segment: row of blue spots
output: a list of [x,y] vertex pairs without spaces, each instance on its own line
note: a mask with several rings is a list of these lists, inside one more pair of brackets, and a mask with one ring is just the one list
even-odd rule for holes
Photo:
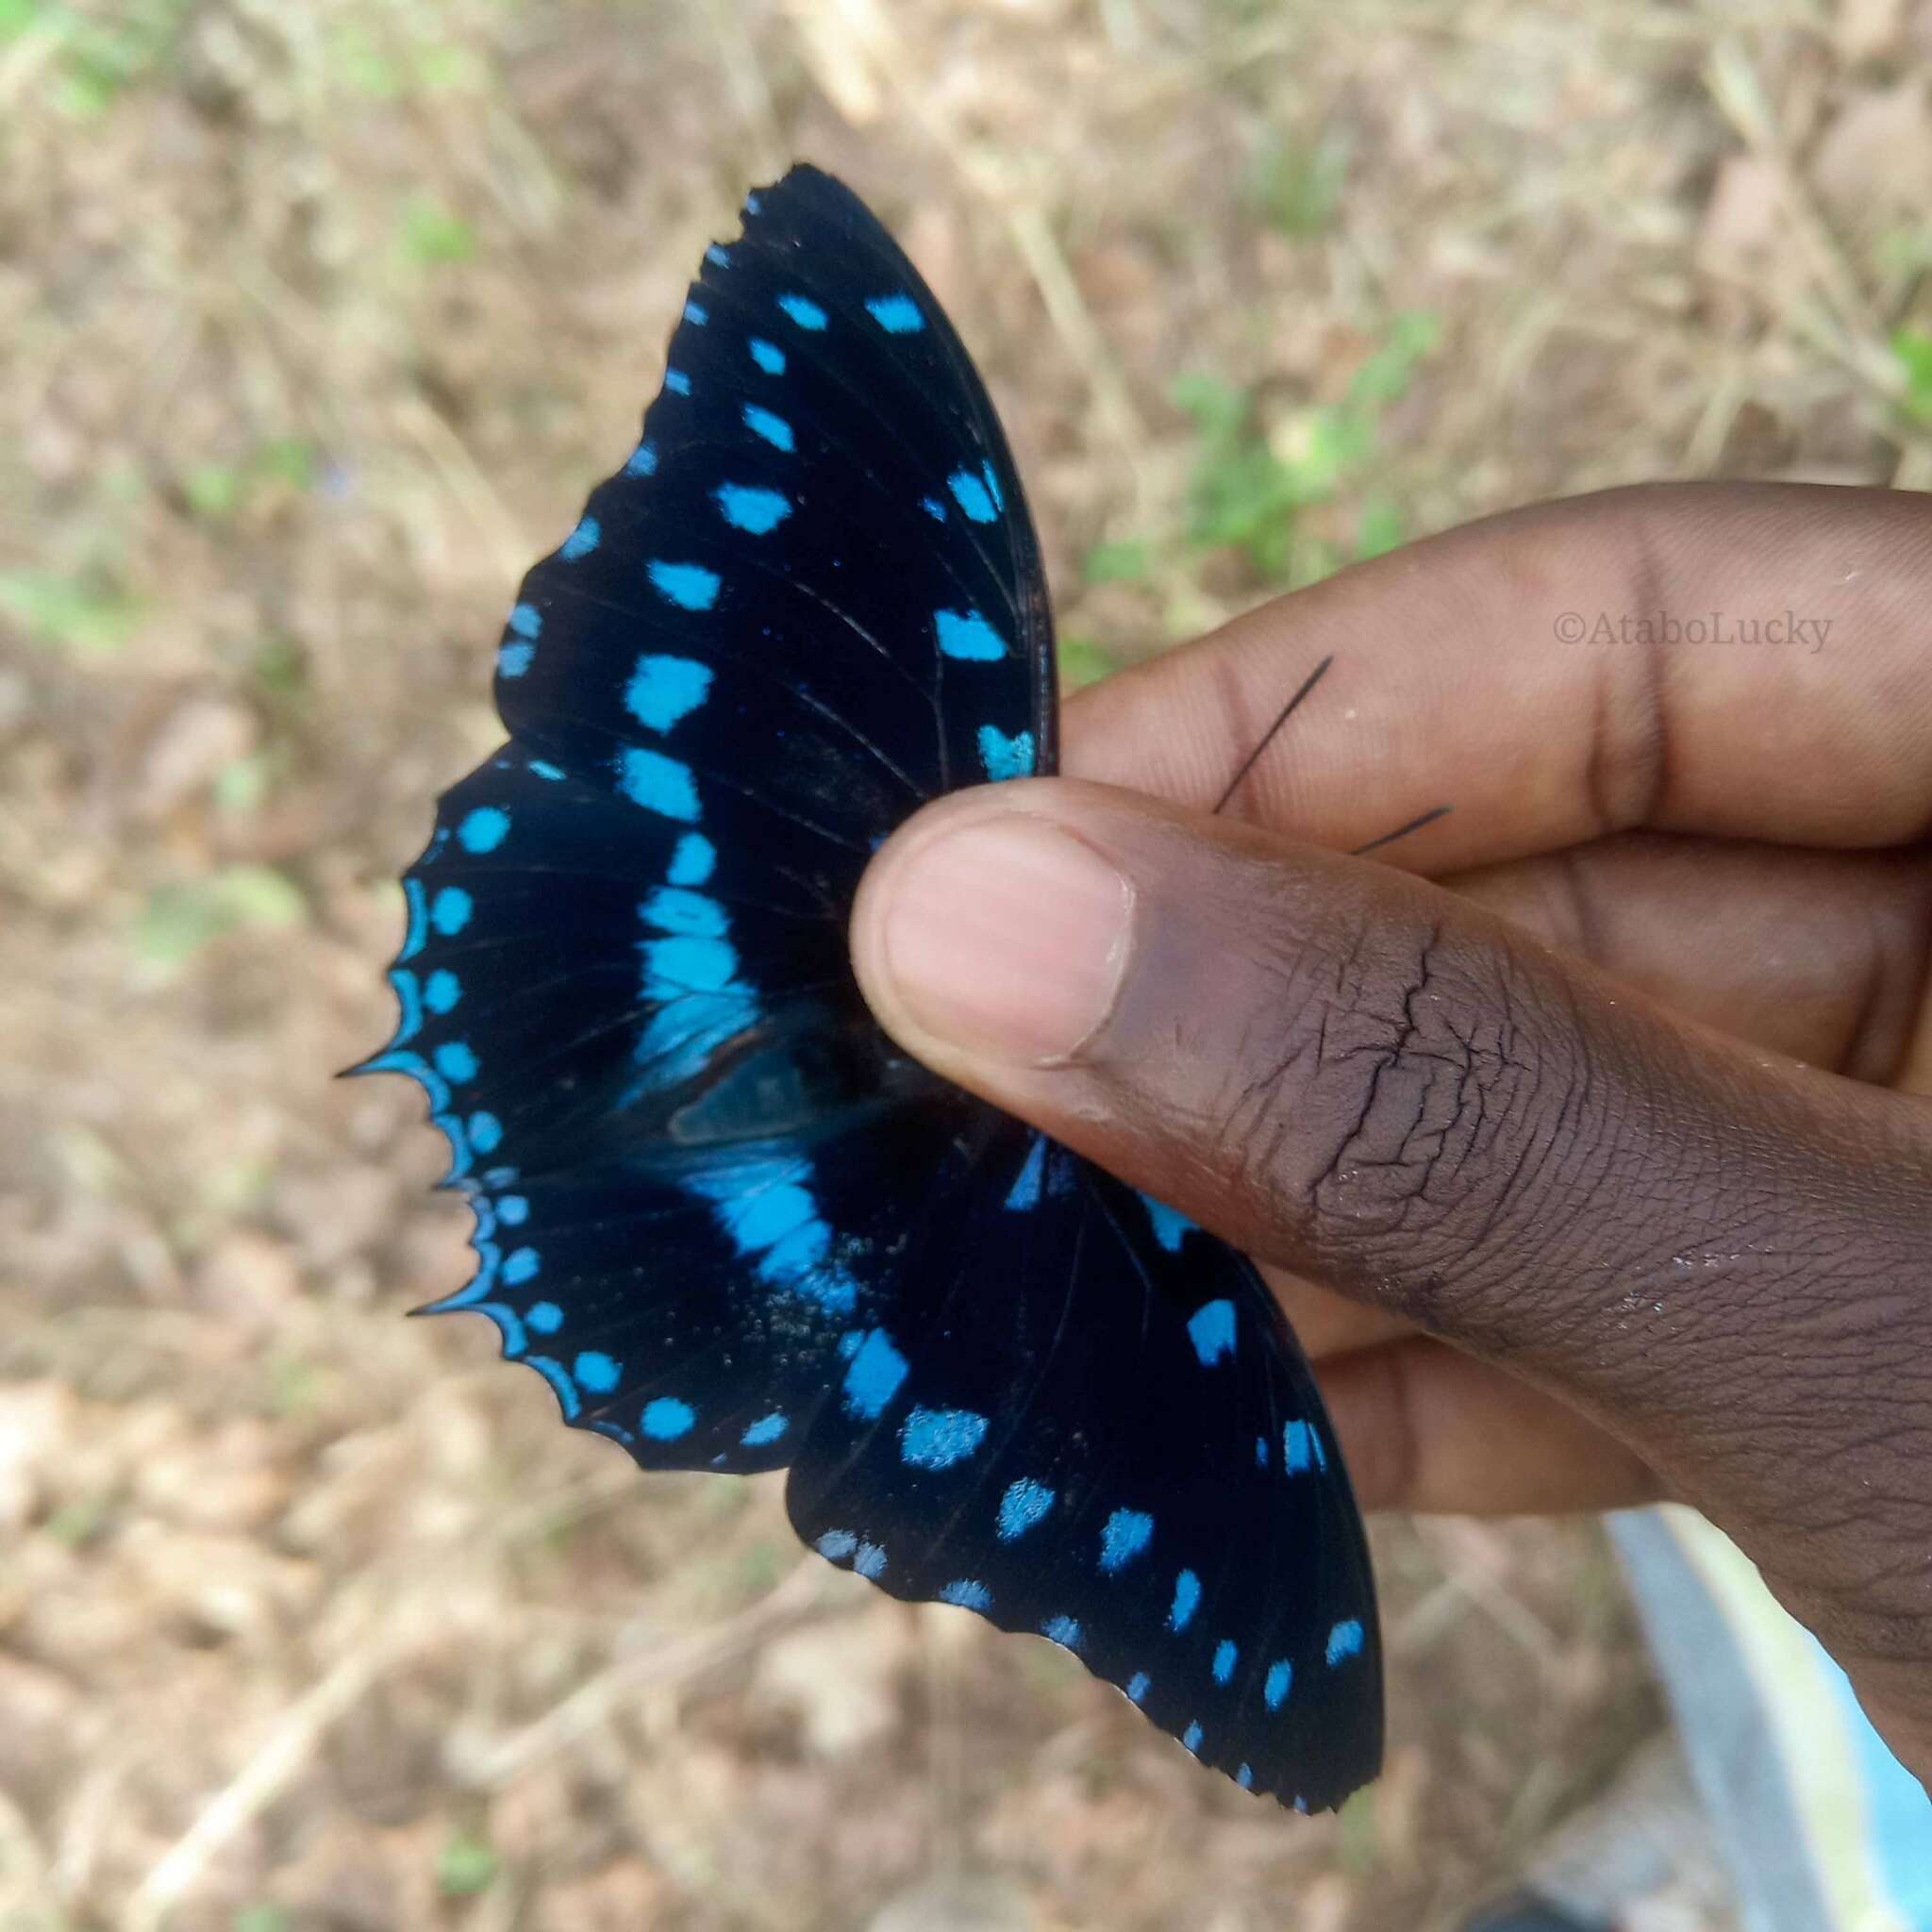
[[765,1447],[780,1440],[789,1430],[791,1419],[781,1412],[774,1412],[751,1423],[741,1434],[741,1444],[746,1447]]
[[1141,1192],[1140,1197],[1148,1214],[1152,1230],[1162,1248],[1171,1253],[1177,1252],[1185,1236],[1195,1229],[1196,1224],[1177,1210]]
[[505,1225],[515,1226],[524,1224],[528,1218],[529,1207],[527,1199],[522,1195],[508,1194],[497,1199],[494,1210],[497,1217]]
[[715,607],[721,583],[719,574],[698,564],[654,559],[647,563],[646,572],[654,587],[668,601],[689,611],[706,611]]
[[1271,1664],[1264,1677],[1263,1691],[1264,1701],[1270,1711],[1278,1710],[1287,1698],[1292,1684],[1292,1665],[1288,1659],[1280,1659]]
[[762,338],[751,338],[748,341],[748,351],[755,364],[764,373],[774,375],[783,374],[787,366],[786,354],[780,347]]
[[659,654],[641,655],[625,689],[625,706],[633,717],[647,727],[661,733],[670,731],[679,721],[705,702],[714,675],[711,668],[696,660]]
[[558,555],[564,561],[576,561],[593,552],[601,541],[601,523],[594,517],[587,514],[581,517],[559,549]]
[[1154,1529],[1154,1518],[1148,1513],[1120,1507],[1111,1513],[1102,1529],[1099,1566],[1104,1573],[1116,1573],[1149,1546]]
[[792,513],[791,498],[776,491],[724,483],[712,493],[726,523],[735,528],[752,535],[767,535]]
[[477,856],[487,855],[501,845],[510,827],[510,815],[498,807],[479,807],[467,813],[458,829],[458,841],[468,853]]
[[742,407],[741,417],[746,426],[761,439],[788,455],[795,449],[795,441],[791,425],[776,414],[757,405],[747,403]]
[[674,368],[668,368],[664,379],[664,387],[667,391],[682,396],[688,396],[691,392],[691,381],[689,375],[683,372]]
[[1189,1724],[1181,1739],[1183,1745],[1190,1753],[1198,1754],[1204,1736],[1203,1729],[1198,1721],[1192,1721]]
[[940,609],[935,612],[935,631],[939,649],[946,656],[958,660],[987,662],[1002,659],[1008,655],[1007,643],[996,629],[975,609],[961,611]]
[[962,1578],[947,1582],[938,1592],[937,1601],[984,1613],[991,1608],[993,1602],[992,1594],[984,1584],[973,1579]]
[[[741,1257],[753,1260],[757,1276],[769,1286],[801,1295],[833,1314],[847,1314],[857,1302],[857,1286],[844,1269],[831,1262],[832,1231],[808,1187],[812,1167],[806,1157],[769,1156],[738,1162],[689,1179],[689,1190],[711,1203],[720,1225]],[[667,888],[658,897],[675,896],[708,906],[700,896]],[[890,1351],[891,1343],[880,1334],[874,1339]]]
[[840,1529],[825,1532],[819,1538],[815,1546],[821,1555],[834,1562],[851,1561],[853,1570],[874,1581],[887,1569],[887,1555],[880,1545],[863,1540],[852,1531]]
[[613,1357],[601,1351],[583,1351],[575,1357],[568,1373],[575,1384],[592,1394],[608,1394],[616,1389],[622,1378],[622,1367]]
[[924,327],[924,319],[916,304],[903,292],[867,299],[865,307],[881,327],[891,334],[908,334],[920,332]]
[[1057,1491],[1033,1479],[1022,1478],[1010,1484],[1002,1496],[997,1518],[997,1534],[1002,1541],[1010,1542],[1039,1524],[1054,1507]]
[[1195,1613],[1201,1599],[1202,1588],[1197,1574],[1190,1569],[1183,1569],[1177,1575],[1173,1602],[1168,1618],[1169,1628],[1175,1633],[1185,1630]]
[[977,734],[977,743],[983,766],[990,780],[996,782],[1029,775],[1033,770],[1035,756],[1035,741],[1032,732],[1025,730],[1008,736],[991,724],[981,725]]
[[521,1286],[535,1278],[541,1273],[541,1257],[537,1250],[525,1245],[513,1251],[503,1262],[502,1278],[507,1285]]
[[1313,1468],[1325,1469],[1325,1459],[1318,1431],[1307,1421],[1295,1420],[1285,1424],[1283,1433],[1285,1471],[1290,1474],[1303,1474]]
[[643,808],[681,822],[695,824],[701,815],[693,775],[687,765],[647,747],[631,746],[619,753],[619,790]]
[[722,246],[713,242],[705,252],[705,260],[722,269],[730,266],[728,252]]
[[902,1386],[908,1372],[908,1361],[883,1329],[874,1329],[864,1335],[851,1359],[842,1386],[845,1410],[854,1420],[875,1421]]
[[811,332],[823,331],[826,327],[828,317],[824,308],[808,297],[797,294],[784,294],[776,298],[779,308],[798,326]]
[[1231,1680],[1239,1657],[1238,1645],[1231,1640],[1224,1638],[1218,1644],[1211,1662],[1211,1674],[1216,1683],[1224,1686]]
[[1134,1673],[1124,1689],[1128,1699],[1137,1705],[1142,1703],[1151,1686],[1151,1679],[1145,1671]]
[[1325,1649],[1325,1660],[1331,1668],[1346,1657],[1359,1654],[1362,1650],[1364,1639],[1363,1626],[1358,1620],[1350,1619],[1335,1624],[1329,1635]]
[[511,609],[507,626],[510,635],[500,645],[497,660],[498,675],[506,678],[516,678],[525,674],[534,658],[536,642],[541,631],[541,613],[528,603],[520,603]]
[[689,1404],[674,1397],[658,1397],[646,1404],[641,1417],[641,1428],[645,1436],[659,1441],[675,1441],[689,1433],[695,1422],[695,1411]]
[[1225,1298],[1202,1305],[1189,1319],[1187,1326],[1198,1358],[1204,1366],[1210,1366],[1224,1357],[1233,1358],[1236,1343],[1236,1322],[1233,1303]]
[[683,312],[685,321],[695,326],[705,326],[708,320],[708,310],[693,299],[687,299]]
[[653,441],[646,440],[640,443],[626,462],[624,474],[631,478],[646,478],[656,474],[658,462],[658,453]]
[[915,1407],[909,1414],[901,1429],[901,1455],[908,1465],[935,1471],[948,1468],[973,1455],[981,1446],[990,1425],[988,1417],[964,1409],[938,1410]]
[[1078,1619],[1062,1614],[1048,1619],[1041,1627],[1041,1633],[1051,1641],[1072,1651],[1078,1652],[1083,1639],[1083,1630]]

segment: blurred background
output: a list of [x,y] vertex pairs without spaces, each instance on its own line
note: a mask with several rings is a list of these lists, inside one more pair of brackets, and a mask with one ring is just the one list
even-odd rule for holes
[[[410,1928],[1257,1927],[1446,1928],[1663,1721],[1615,1571],[1593,1525],[1378,1524],[1393,1718],[1388,1775],[1337,1819],[1291,1821],[1200,1771],[1063,1654],[947,1610],[908,1611],[797,1550],[774,1480],[641,1478],[615,1447],[561,1430],[541,1383],[499,1370],[488,1324],[399,1319],[468,1272],[461,1205],[425,1197],[443,1151],[406,1082],[329,1083],[389,1033],[400,868],[425,837],[432,795],[494,741],[488,670],[512,585],[629,449],[686,277],[750,186],[806,156],[846,175],[895,229],[960,325],[1008,421],[1043,535],[1074,683],[1403,539],[1523,500],[1646,476],[1733,475],[1932,486],[1932,7],[1924,0],[1371,0],[1343,7],[1175,0],[0,0],[0,1927],[307,1932]],[[979,1918],[875,1918],[921,1885],[976,1873]]]

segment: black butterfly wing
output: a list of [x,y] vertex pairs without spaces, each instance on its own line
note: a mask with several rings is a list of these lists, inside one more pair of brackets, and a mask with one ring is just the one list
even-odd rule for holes
[[1248,1263],[1224,1244],[1036,1133],[1008,1123],[962,1185],[940,1190],[903,1262],[919,1293],[901,1306],[922,1326],[872,1328],[795,1457],[788,1498],[795,1526],[808,1541],[908,1600],[958,1602],[1009,1628],[1060,1641],[1201,1757],[1249,1788],[1313,1810],[1333,1806],[1375,1772],[1381,1746],[1380,1667],[1371,1571],[1360,1527],[1316,1391],[1273,1298]]
[[[420,1082],[475,1213],[476,1274],[438,1307],[489,1315],[508,1355],[545,1376],[570,1423],[613,1436],[648,1468],[792,1469],[792,1511],[810,1541],[903,1594],[965,1600],[1012,1627],[1081,1624],[1080,1652],[1177,1735],[1257,1788],[1324,1804],[1373,1773],[1379,1724],[1378,1657],[1359,1529],[1304,1365],[1247,1264],[900,1057],[873,1023],[851,977],[844,922],[870,853],[919,803],[957,785],[1054,768],[1053,654],[1043,579],[1018,478],[990,402],[936,300],[864,207],[830,178],[803,168],[749,200],[741,239],[708,251],[638,448],[558,551],[529,573],[499,649],[496,695],[511,741],[441,800],[436,834],[405,879],[409,928],[392,973],[402,1023],[370,1067]],[[1196,1672],[1208,1621],[1171,1631],[1161,1668],[1139,1659],[1163,1629],[1156,1558],[1186,1569],[1224,1630]],[[1042,1534],[1005,1539],[982,1491],[1051,1476],[1063,1508]],[[1110,1512],[1152,1519],[1143,1566],[1094,1564]],[[1224,1320],[1236,1329],[1226,1373],[1203,1384],[1197,1323]]]

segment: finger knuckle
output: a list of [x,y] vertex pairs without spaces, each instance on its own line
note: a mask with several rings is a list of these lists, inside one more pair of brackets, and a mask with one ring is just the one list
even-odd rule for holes
[[[1291,994],[1270,1075],[1240,1096],[1248,1123],[1234,1138],[1269,1169],[1268,1183],[1301,1214],[1304,1238],[1353,1274],[1373,1276],[1383,1297],[1412,1313],[1441,1279],[1494,1260],[1538,1199],[1553,1128],[1584,1081],[1576,1041],[1525,990],[1512,957],[1419,924],[1406,930],[1377,928],[1304,975],[1320,980]],[[1255,1130],[1257,1112],[1270,1116],[1266,1128]]]

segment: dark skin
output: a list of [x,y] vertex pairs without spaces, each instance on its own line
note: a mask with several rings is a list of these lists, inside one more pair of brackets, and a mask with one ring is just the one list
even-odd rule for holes
[[[1846,1670],[1880,1733],[1922,1782],[1932,1776],[1932,498],[1854,489],[1652,485],[1539,507],[1452,531],[1283,599],[1067,706],[1063,777],[955,793],[920,813],[874,860],[854,913],[855,960],[880,1021],[920,1058],[1215,1229],[1259,1261],[1312,1356],[1365,1507],[1493,1514],[1608,1508],[1674,1495],[1724,1527]],[[1218,818],[1207,810],[1309,667],[1332,651],[1337,666]],[[1339,856],[1445,800],[1453,812],[1370,860]],[[1640,620],[1715,613],[1729,636],[1672,641]]]

